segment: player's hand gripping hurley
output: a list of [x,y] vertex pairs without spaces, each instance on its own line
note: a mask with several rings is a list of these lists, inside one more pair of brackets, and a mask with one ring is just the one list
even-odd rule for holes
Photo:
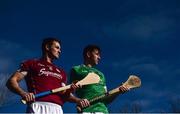
[[[130,75],[127,81],[120,86],[123,86],[129,89],[129,90],[132,89],[136,88],[141,86],[141,80],[138,76],[132,75]],[[119,87],[118,87],[112,90],[107,93],[104,94],[100,96],[98,96],[94,98],[89,100],[90,104],[92,104],[97,101],[109,96],[116,94],[120,94],[124,92],[120,91]],[[78,112],[82,112],[82,111],[81,107],[77,106],[77,108]]]
[[[76,85],[82,85],[80,86],[92,84],[99,83],[100,79],[100,78],[97,74],[93,73],[89,73],[85,78],[77,82]],[[71,88],[71,84],[63,87],[62,87],[54,89],[47,91],[41,93],[35,94],[35,98],[43,97],[44,96],[54,93],[60,92]],[[26,104],[27,102],[26,101],[22,99],[22,101],[21,99],[22,103]]]

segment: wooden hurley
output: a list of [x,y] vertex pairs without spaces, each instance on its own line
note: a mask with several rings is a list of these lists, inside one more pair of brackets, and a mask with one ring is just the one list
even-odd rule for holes
[[[130,75],[127,81],[121,85],[122,87],[123,86],[129,89],[129,90],[132,89],[136,88],[141,86],[141,80],[138,76],[132,75]],[[123,92],[118,88],[121,86],[118,87],[100,96],[95,97],[95,98],[89,100],[90,104],[94,104],[93,103],[103,99],[109,96],[116,94],[120,94]],[[77,108],[78,112],[82,112],[82,108],[79,106],[77,106]]]

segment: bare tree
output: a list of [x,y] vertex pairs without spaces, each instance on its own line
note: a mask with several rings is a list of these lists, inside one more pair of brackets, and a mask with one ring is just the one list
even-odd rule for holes
[[125,105],[124,103],[124,105],[120,107],[119,113],[130,113],[130,108],[129,110],[130,106],[127,102]]
[[141,112],[141,104],[138,102],[134,102],[131,107],[131,111],[134,113],[138,113]]
[[4,104],[8,96],[8,92],[9,92],[5,85],[8,78],[8,75],[2,74],[0,74],[0,107]]
[[175,98],[170,101],[171,110],[169,110],[173,113],[180,113],[180,98]]
[[127,103],[120,107],[119,113],[140,113],[141,111],[141,104],[138,102],[135,102],[131,103]]

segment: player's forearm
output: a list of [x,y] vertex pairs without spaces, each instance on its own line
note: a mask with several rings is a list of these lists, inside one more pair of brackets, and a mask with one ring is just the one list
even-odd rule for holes
[[72,94],[70,94],[67,100],[70,102],[77,103],[79,103],[81,99],[76,97]]
[[[27,73],[25,72],[24,73],[17,71],[18,72],[16,72],[13,74],[12,75],[7,82],[6,85],[8,88],[9,89],[13,92],[21,96],[23,96],[26,92],[19,86],[19,82],[21,81]],[[26,73],[26,74],[23,74],[25,73]]]
[[6,85],[8,89],[17,94],[21,96],[23,96],[24,93],[26,93],[19,85],[17,81],[18,80],[16,80],[12,78],[11,78],[7,81]]
[[112,95],[111,94],[107,95],[103,100],[105,104],[109,104],[115,100],[118,96],[118,93]]

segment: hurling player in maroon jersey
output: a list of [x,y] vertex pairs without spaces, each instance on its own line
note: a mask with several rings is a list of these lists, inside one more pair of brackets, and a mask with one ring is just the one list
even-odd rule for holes
[[[77,98],[70,93],[72,92],[66,91],[48,95],[43,97],[37,98],[35,100],[34,94],[37,94],[46,91],[61,87],[66,85],[67,79],[65,72],[62,68],[60,68],[53,64],[54,60],[59,58],[61,51],[61,43],[58,39],[50,37],[45,39],[44,38],[42,45],[42,57],[38,59],[30,59],[23,62],[21,64],[19,68],[9,79],[6,84],[9,89],[13,92],[21,96],[23,98],[22,99],[26,100],[28,104],[27,111],[28,113],[43,114],[62,114],[63,112],[62,107],[61,107],[64,103],[66,101],[74,102],[84,107],[88,106],[89,102],[85,99],[81,99]],[[19,85],[19,82],[23,79],[25,79],[27,86],[28,91],[23,90]],[[79,87],[74,84],[73,83],[71,87],[73,91]]]

